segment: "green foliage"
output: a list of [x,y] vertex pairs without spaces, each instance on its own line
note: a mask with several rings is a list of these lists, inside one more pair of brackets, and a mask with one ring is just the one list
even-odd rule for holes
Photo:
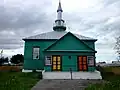
[[120,80],[116,80],[114,81],[102,84],[98,84],[92,85],[92,84],[88,86],[89,87],[84,90],[120,90]]
[[0,90],[29,90],[35,85],[38,80],[39,82],[38,73],[29,73],[15,72],[1,72],[0,75]]
[[92,84],[88,86],[85,90],[120,90],[120,75],[117,75],[113,72],[116,72],[111,70],[114,68],[118,68],[119,70],[119,67],[106,67],[102,68],[101,74],[103,79],[107,81],[106,83],[98,84]]
[[16,54],[18,55],[13,55],[10,61],[13,63],[18,64],[24,61],[24,56],[21,54]]
[[3,56],[1,59],[0,57],[0,64],[1,66],[4,62],[8,62],[8,57],[4,58]]

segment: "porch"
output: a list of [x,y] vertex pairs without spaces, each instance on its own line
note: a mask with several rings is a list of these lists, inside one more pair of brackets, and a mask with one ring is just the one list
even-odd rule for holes
[[[102,79],[101,75],[99,71],[89,72],[84,72],[80,71],[82,72],[72,72],[72,74],[69,72],[43,72],[43,79],[72,79],[70,78],[75,79]],[[72,75],[72,76],[71,77],[71,75]]]

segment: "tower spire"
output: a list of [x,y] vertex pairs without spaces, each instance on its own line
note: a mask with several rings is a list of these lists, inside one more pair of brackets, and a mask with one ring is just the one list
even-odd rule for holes
[[61,11],[62,13],[63,11],[61,5],[61,1],[59,0],[59,4],[57,12]]
[[53,26],[53,30],[56,31],[65,31],[66,29],[65,22],[62,18],[62,14],[63,10],[62,11],[61,1],[59,0],[59,3],[57,11],[57,20],[55,20],[55,25]]

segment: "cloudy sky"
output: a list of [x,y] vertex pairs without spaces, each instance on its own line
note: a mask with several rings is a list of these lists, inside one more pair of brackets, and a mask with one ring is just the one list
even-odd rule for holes
[[[120,0],[61,0],[63,11],[64,9],[63,17],[66,22],[67,28],[68,26],[67,31],[69,31],[98,39],[96,43],[96,49],[98,52],[96,55],[97,62],[101,61],[105,61],[109,62],[113,60],[116,60],[116,55],[114,50],[115,38],[120,35]],[[45,32],[52,31],[52,29],[53,23],[56,18],[56,12],[58,5],[58,0],[0,0],[0,50],[4,49],[3,55],[6,56],[10,56],[18,53],[22,53],[23,55],[24,49],[24,41],[22,41],[22,38],[41,33]]]

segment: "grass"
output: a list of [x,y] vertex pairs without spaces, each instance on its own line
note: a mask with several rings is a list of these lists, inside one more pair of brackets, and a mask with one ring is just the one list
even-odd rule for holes
[[106,67],[102,68],[103,70],[101,72],[101,73],[103,80],[108,81],[106,83],[98,84],[92,84],[88,86],[85,90],[120,90],[120,67]]
[[0,72],[0,90],[30,90],[40,79],[38,77],[38,73],[35,73],[31,72],[33,73],[29,73],[15,72]]

